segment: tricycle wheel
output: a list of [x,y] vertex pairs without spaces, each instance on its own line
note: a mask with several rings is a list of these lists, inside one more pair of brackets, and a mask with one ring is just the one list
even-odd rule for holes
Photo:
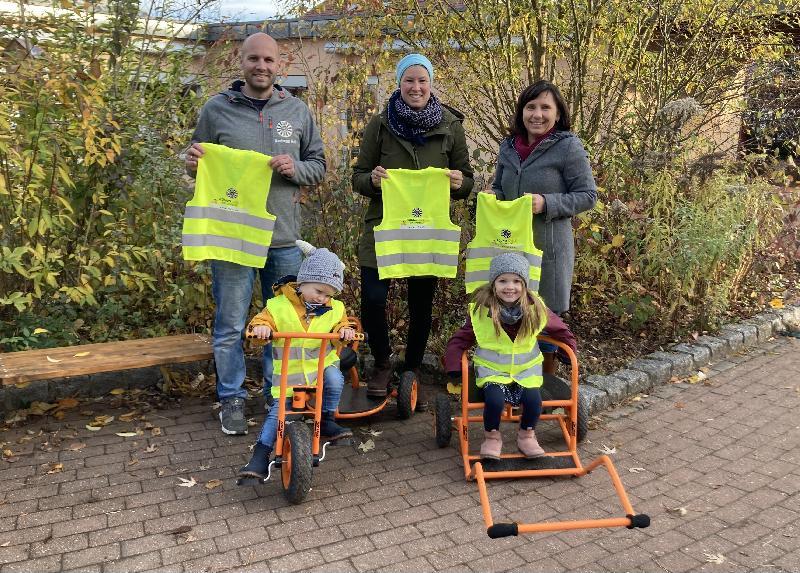
[[440,394],[436,396],[434,414],[434,422],[435,438],[437,446],[441,448],[447,447],[450,443],[452,434],[452,410],[450,398],[446,395]]
[[281,472],[282,483],[285,497],[290,503],[297,504],[301,503],[311,489],[312,473],[311,431],[308,425],[301,421],[297,421],[287,425],[283,441],[283,446]]
[[414,413],[417,403],[417,398],[418,382],[414,371],[406,371],[401,376],[397,392],[397,415],[399,419],[408,419]]
[[589,406],[585,397],[579,393],[577,407],[577,442],[579,443],[584,441],[588,433],[589,427],[588,428],[589,416]]

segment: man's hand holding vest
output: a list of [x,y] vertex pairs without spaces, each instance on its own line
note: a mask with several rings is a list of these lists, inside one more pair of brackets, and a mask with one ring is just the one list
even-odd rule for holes
[[290,179],[295,175],[295,167],[293,158],[285,154],[272,157],[269,164],[271,168],[285,178]]
[[192,143],[186,153],[185,164],[188,169],[193,171],[197,170],[199,158],[204,154],[204,150],[202,148],[200,144],[195,142],[196,143]]

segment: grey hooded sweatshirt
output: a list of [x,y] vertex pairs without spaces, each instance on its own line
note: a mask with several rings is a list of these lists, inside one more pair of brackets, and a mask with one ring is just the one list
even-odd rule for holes
[[271,156],[286,154],[292,157],[295,163],[295,175],[291,178],[286,178],[277,173],[273,172],[266,210],[277,217],[271,247],[277,248],[295,246],[294,240],[300,239],[301,218],[299,198],[300,186],[311,186],[321,182],[325,174],[326,166],[323,143],[308,106],[280,86],[275,85],[270,99],[261,111],[242,94],[241,87],[245,83],[238,79],[230,88],[210,98],[203,107],[191,142],[220,144],[236,149],[257,151]]
[[597,199],[597,190],[587,153],[577,135],[568,131],[556,131],[539,144],[522,163],[514,146],[512,137],[507,138],[500,143],[497,167],[492,187],[498,199],[513,200],[526,193],[543,195],[545,202],[545,212],[533,216],[534,244],[543,251],[542,270],[539,292],[548,307],[558,315],[569,310],[575,253],[572,223],[572,217],[593,207]]

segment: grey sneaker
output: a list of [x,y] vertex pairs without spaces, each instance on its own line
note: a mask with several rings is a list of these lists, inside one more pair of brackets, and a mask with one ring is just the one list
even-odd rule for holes
[[221,428],[224,433],[230,435],[243,435],[248,433],[248,427],[244,412],[245,400],[237,397],[223,401],[219,416],[221,423]]

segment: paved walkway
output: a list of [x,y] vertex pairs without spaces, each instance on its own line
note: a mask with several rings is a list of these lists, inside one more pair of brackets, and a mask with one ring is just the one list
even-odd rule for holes
[[[370,421],[375,437],[360,429],[357,442],[373,439],[376,448],[366,453],[351,447],[336,448],[316,471],[310,499],[299,507],[286,504],[276,482],[257,488],[236,486],[232,476],[246,458],[250,438],[222,436],[207,401],[184,400],[182,408],[147,413],[147,420],[119,421],[126,408],[108,412],[101,403],[80,406],[60,421],[49,419],[0,433],[6,457],[0,463],[0,573],[19,571],[374,571],[649,571],[655,572],[800,571],[800,341],[780,337],[762,348],[714,366],[709,380],[695,384],[671,384],[603,415],[580,448],[584,465],[604,446],[617,449],[613,457],[636,510],[653,517],[648,530],[609,529],[533,535],[491,540],[484,533],[476,485],[465,482],[455,448],[437,449],[433,443],[431,413],[420,413],[406,423],[394,420],[389,412]],[[607,474],[601,470],[580,479],[519,480],[489,484],[496,520],[617,516],[620,512]],[[85,429],[87,408],[118,419],[95,433]],[[134,438],[116,435],[148,422],[155,427]],[[198,484],[181,488],[181,478]]]

